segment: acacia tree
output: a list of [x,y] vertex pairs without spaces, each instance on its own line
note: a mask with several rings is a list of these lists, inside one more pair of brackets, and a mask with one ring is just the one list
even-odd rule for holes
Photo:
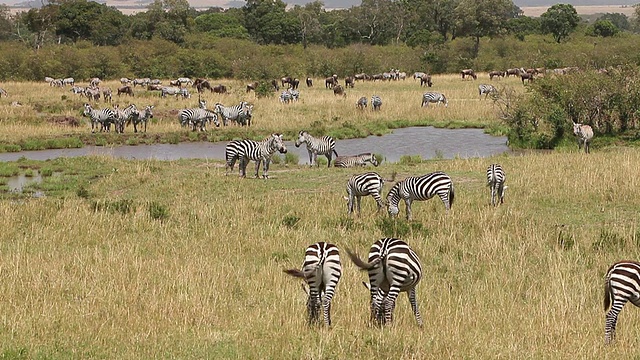
[[461,0],[456,9],[457,22],[457,26],[461,34],[473,37],[474,41],[474,58],[478,56],[480,39],[485,36],[492,37],[505,32],[508,20],[515,17],[520,10],[514,4],[511,0]]
[[569,4],[557,4],[552,6],[544,13],[540,16],[540,24],[542,32],[546,34],[552,34],[556,42],[559,43],[564,39],[568,37],[570,33],[574,31],[580,21],[580,19],[575,8]]

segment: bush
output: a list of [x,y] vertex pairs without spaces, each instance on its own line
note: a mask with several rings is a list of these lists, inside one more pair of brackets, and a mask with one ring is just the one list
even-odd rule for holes
[[155,220],[159,220],[162,221],[166,220],[169,216],[169,211],[166,206],[163,205],[156,202],[151,202],[149,205],[148,209],[150,217]]

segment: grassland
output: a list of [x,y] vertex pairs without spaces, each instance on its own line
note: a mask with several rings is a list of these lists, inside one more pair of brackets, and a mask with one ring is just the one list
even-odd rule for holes
[[[363,198],[363,214],[352,217],[346,215],[345,184],[350,175],[360,171],[274,164],[270,180],[240,179],[235,175],[225,176],[221,163],[200,160],[162,161],[131,161],[100,157],[0,163],[0,176],[36,171],[45,175],[42,184],[28,186],[24,195],[2,193],[0,248],[0,356],[7,358],[87,359],[91,358],[272,359],[443,359],[634,358],[639,356],[640,312],[628,304],[619,318],[617,342],[608,347],[603,344],[604,313],[602,308],[603,274],[614,260],[639,258],[640,233],[638,226],[640,152],[632,148],[606,148],[587,154],[571,151],[478,159],[435,160],[415,163],[383,164],[375,170],[388,178],[395,172],[397,179],[438,170],[446,171],[454,180],[457,199],[448,215],[439,199],[413,203],[414,221],[389,220],[385,213],[376,214],[373,199]],[[344,249],[351,248],[363,255],[377,238],[396,235],[407,241],[421,257],[425,276],[418,287],[418,301],[426,326],[418,329],[405,296],[399,298],[394,325],[383,329],[368,325],[368,295],[361,282],[367,278],[346,258]],[[298,280],[286,276],[281,269],[301,266],[305,247],[316,241],[332,241],[342,249],[344,273],[334,300],[332,329],[308,327],[305,322],[305,297]],[[491,162],[500,162],[508,172],[506,203],[496,209],[490,206],[483,172]],[[43,190],[45,198],[30,198],[29,192]]]
[[[0,151],[13,151],[51,148],[80,147],[86,144],[106,145],[119,144],[177,143],[183,141],[215,141],[246,137],[260,139],[272,132],[284,133],[286,139],[292,139],[302,128],[341,138],[362,137],[373,134],[383,134],[394,128],[415,125],[433,125],[443,127],[482,127],[498,133],[501,127],[491,100],[479,100],[477,85],[489,82],[488,75],[480,73],[478,81],[462,81],[458,75],[434,76],[434,87],[428,90],[443,92],[449,99],[449,108],[431,106],[427,108],[420,108],[422,94],[427,88],[421,88],[418,81],[411,78],[404,81],[357,83],[354,89],[346,89],[347,97],[334,96],[333,92],[325,88],[323,79],[315,79],[315,87],[301,86],[301,101],[287,105],[280,104],[276,91],[269,97],[257,98],[254,93],[245,93],[245,82],[234,80],[219,80],[232,90],[226,95],[207,93],[202,95],[211,109],[217,101],[229,106],[244,100],[254,104],[254,119],[250,128],[232,126],[209,129],[206,134],[193,133],[179,126],[177,115],[179,109],[197,106],[197,94],[190,99],[161,98],[157,92],[135,89],[135,97],[113,95],[113,103],[123,107],[133,102],[140,108],[148,105],[155,105],[154,115],[146,134],[134,134],[131,126],[125,129],[125,134],[91,134],[88,119],[82,116],[83,103],[88,99],[71,93],[68,88],[54,88],[45,83],[11,82],[1,84],[11,96],[0,98]],[[370,98],[375,94],[380,95],[383,101],[382,112],[358,111],[354,105],[361,95]],[[497,85],[513,87],[520,93],[524,88],[520,81],[513,78],[492,82]],[[114,80],[102,85],[115,90],[120,84]],[[16,101],[22,103],[21,107],[11,106]],[[108,106],[101,102],[95,108]]]

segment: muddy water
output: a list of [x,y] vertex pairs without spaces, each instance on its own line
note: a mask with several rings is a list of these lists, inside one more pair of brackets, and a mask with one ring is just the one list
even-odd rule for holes
[[[505,137],[496,137],[485,134],[482,129],[441,129],[430,127],[412,127],[401,129],[396,129],[390,134],[357,139],[337,140],[336,149],[339,155],[353,155],[365,152],[369,152],[383,155],[388,162],[397,162],[403,155],[419,155],[424,159],[439,157],[448,158],[460,157],[464,158],[473,157],[484,157],[503,153],[509,151]],[[22,157],[34,160],[44,160],[62,157],[73,157],[91,155],[107,155],[120,158],[133,159],[145,159],[172,160],[192,158],[218,160],[224,160],[224,148],[228,142],[199,142],[195,143],[165,144],[109,147],[88,146],[78,149],[56,149],[10,153],[0,153],[0,161],[14,161]],[[289,151],[299,155],[300,164],[310,163],[305,145],[295,149],[293,142],[287,140],[286,144]]]

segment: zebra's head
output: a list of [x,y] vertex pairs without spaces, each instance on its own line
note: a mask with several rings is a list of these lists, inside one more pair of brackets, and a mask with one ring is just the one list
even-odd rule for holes
[[152,111],[154,107],[153,105],[147,105],[144,110],[147,118],[153,118],[153,114]]
[[283,135],[281,134],[274,133],[273,135],[272,133],[272,144],[279,152],[283,154],[287,153],[287,149],[284,143],[283,139]]
[[370,154],[370,161],[373,165],[377,167],[378,165],[379,167],[379,163],[376,156],[374,155],[376,154]]
[[84,116],[88,116],[91,111],[93,110],[90,104],[88,103],[84,103],[84,109],[83,114]]
[[295,146],[298,147],[303,143],[306,143],[309,135],[307,131],[302,130],[302,131],[299,132],[299,134],[298,138],[295,143]]
[[397,182],[392,188],[389,192],[387,196],[388,210],[390,216],[393,217],[397,216],[399,212],[399,205],[400,197],[399,192],[400,186],[402,182]]

